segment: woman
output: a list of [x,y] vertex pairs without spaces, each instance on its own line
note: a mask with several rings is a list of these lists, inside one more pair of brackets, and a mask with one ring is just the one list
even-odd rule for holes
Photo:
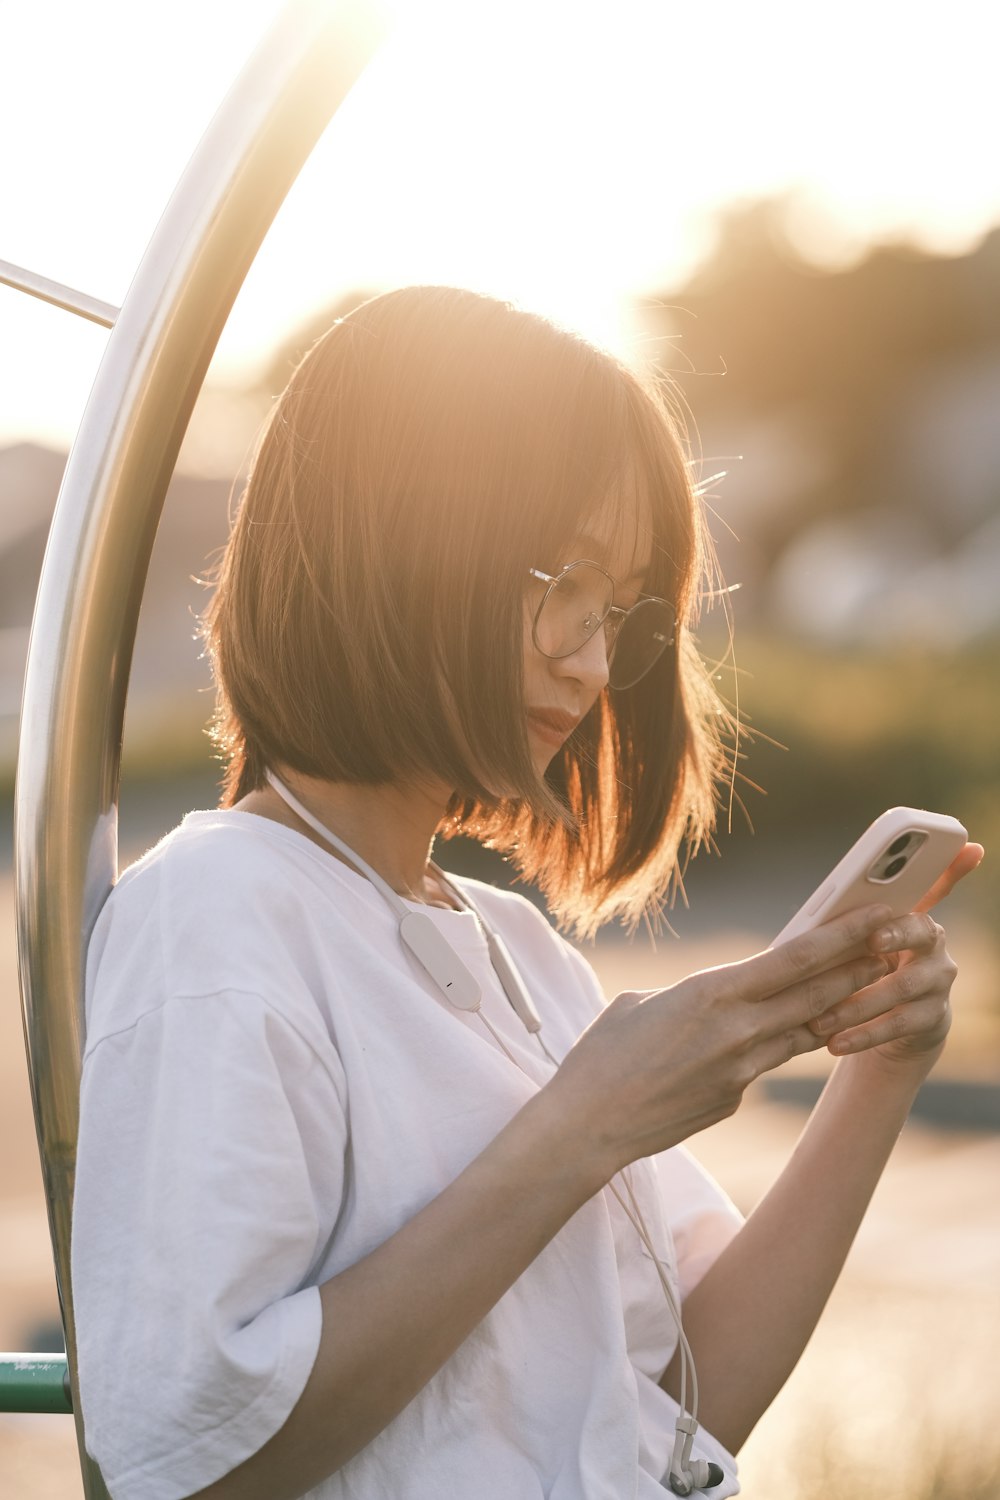
[[[445,877],[428,856],[435,833],[468,832],[506,852],[578,932],[656,906],[676,869],[680,849],[708,833],[722,757],[719,709],[688,634],[702,566],[700,519],[668,407],[604,353],[500,302],[448,289],[413,288],[376,299],[333,327],[299,365],[263,436],[206,625],[221,700],[216,732],[228,764],[223,810],[193,815],[123,877],[101,916],[90,948],[74,1248],[81,1387],[89,1442],[116,1500],[293,1496],[590,1500],[737,1489],[733,1455],[788,1374],[810,1334],[917,1088],[944,1045],[953,968],[931,917],[862,910],[769,953],[605,1006],[592,971],[522,897]],[[793,1054],[824,1045],[843,1056],[790,1165],[746,1225],[679,1144],[735,1109],[748,1083]],[[679,1298],[700,1384],[700,1433],[689,1413],[698,1400],[674,1310]],[[969,845],[935,894],[942,895],[982,854]]]

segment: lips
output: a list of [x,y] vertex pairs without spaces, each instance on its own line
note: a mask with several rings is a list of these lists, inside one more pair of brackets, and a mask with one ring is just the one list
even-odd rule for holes
[[552,709],[530,708],[526,715],[529,726],[539,738],[558,747],[562,745],[576,727],[580,721],[578,717],[570,713]]

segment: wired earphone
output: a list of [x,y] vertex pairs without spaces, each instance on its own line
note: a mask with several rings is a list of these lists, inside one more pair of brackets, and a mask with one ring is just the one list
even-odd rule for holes
[[[430,916],[407,905],[392,887],[361,857],[308,810],[269,768],[265,777],[273,790],[295,814],[355,870],[369,880],[399,920],[399,938],[452,1007],[478,1015],[503,1053],[521,1072],[525,1072],[481,1009],[483,988]],[[719,1465],[690,1456],[697,1430],[698,1384],[692,1351],[684,1332],[679,1304],[649,1235],[625,1168],[620,1174],[628,1200],[621,1195],[613,1180],[608,1185],[652,1259],[666,1301],[677,1328],[681,1363],[679,1409],[667,1482],[673,1494],[684,1496],[718,1486],[726,1477]],[[528,1033],[536,1037],[548,1061],[559,1067],[541,1036],[542,1021],[503,941],[492,929],[471,897],[456,886],[434,861],[428,867],[460,909],[473,914],[485,938],[491,964],[510,1005]],[[692,1402],[687,1403],[689,1378]]]

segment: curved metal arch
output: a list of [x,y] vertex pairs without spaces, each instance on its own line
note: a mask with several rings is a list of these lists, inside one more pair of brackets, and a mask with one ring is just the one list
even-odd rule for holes
[[293,0],[258,46],[215,115],[168,204],[117,317],[68,462],[46,550],[33,621],[23,701],[15,798],[15,885],[22,1008],[37,1133],[70,1366],[86,1495],[103,1500],[107,1492],[86,1450],[75,1381],[75,1335],[69,1253],[83,1025],[82,1001],[85,952],[93,922],[117,876],[117,803],[125,700],[138,614],[156,527],[184,432],[216,344],[242,282],[284,197],[320,135],[382,38],[382,19],[367,3],[337,5],[334,0]]

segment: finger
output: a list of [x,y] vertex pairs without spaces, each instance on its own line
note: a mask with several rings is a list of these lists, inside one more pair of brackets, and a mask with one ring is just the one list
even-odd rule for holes
[[956,971],[954,963],[944,954],[943,960],[918,960],[907,963],[836,1004],[809,1024],[815,1034],[826,1037],[846,1031],[906,1005],[917,1002],[932,992],[946,995]]
[[950,1024],[950,1010],[947,993],[935,993],[913,1003],[902,1005],[879,1016],[868,1023],[839,1032],[828,1039],[827,1045],[830,1052],[838,1056],[865,1051],[902,1039],[923,1037],[928,1048],[938,1044],[944,1039]]
[[754,1046],[747,1056],[751,1081],[789,1061],[796,1056],[817,1050],[827,1045],[827,1039],[816,1035],[806,1025],[788,1028],[777,1035],[768,1037]]
[[[849,963],[813,976],[768,999],[766,1005],[752,1006],[750,1011],[753,1027],[753,1042],[770,1039],[801,1026],[809,1026],[830,1013],[842,1014],[844,1005],[860,991],[867,989],[885,977],[889,970],[888,962],[882,957],[862,953]],[[810,1035],[818,1035],[813,1028]]]
[[896,954],[913,951],[924,953],[932,952],[944,943],[944,929],[927,912],[915,912],[894,918],[892,922],[880,927],[870,936],[868,945],[871,952],[884,954]]
[[732,977],[733,993],[738,997],[753,1000],[765,999],[840,964],[853,953],[863,951],[869,938],[891,915],[891,907],[881,905],[853,910],[784,943],[779,944],[739,964],[728,966]]
[[969,842],[916,906],[916,911],[927,911],[947,896],[959,881],[974,870],[981,863],[985,853],[983,846]]

